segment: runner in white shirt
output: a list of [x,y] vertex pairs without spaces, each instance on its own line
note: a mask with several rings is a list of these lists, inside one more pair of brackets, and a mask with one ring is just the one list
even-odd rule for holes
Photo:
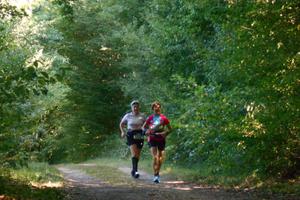
[[140,106],[139,101],[135,100],[130,103],[132,112],[125,114],[120,123],[121,137],[125,137],[126,132],[125,128],[127,128],[127,133],[126,135],[127,139],[127,143],[130,148],[132,157],[132,169],[131,174],[134,178],[138,178],[139,177],[138,168],[138,162],[140,157],[140,153],[144,144],[144,141],[142,127],[146,119],[145,115],[142,113],[140,113]]

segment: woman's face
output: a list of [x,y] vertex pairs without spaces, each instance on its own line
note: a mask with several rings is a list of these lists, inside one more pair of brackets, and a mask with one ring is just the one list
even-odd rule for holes
[[133,104],[131,107],[133,113],[138,113],[139,111],[139,104]]

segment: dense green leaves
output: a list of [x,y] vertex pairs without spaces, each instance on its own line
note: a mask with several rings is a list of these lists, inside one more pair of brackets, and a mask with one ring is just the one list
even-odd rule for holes
[[[218,172],[223,173],[237,170],[249,173],[256,171],[273,175],[286,176],[295,175],[299,164],[298,154],[299,150],[294,144],[299,144],[299,83],[299,70],[296,65],[299,48],[299,27],[297,23],[299,7],[296,1],[282,2],[249,2],[191,1],[187,2],[179,1],[153,1],[147,4],[145,18],[146,24],[141,27],[133,27],[129,24],[129,30],[124,39],[134,39],[135,51],[131,51],[124,63],[129,63],[128,69],[133,69],[135,73],[129,74],[131,82],[124,80],[124,89],[130,96],[139,96],[147,103],[155,99],[163,101],[167,112],[171,117],[176,130],[170,139],[169,150],[172,159],[192,163],[197,163],[211,167],[214,173]],[[131,81],[138,82],[138,85],[132,85]],[[137,61],[136,54],[140,55]]]
[[21,22],[28,22],[28,16],[21,14],[14,14],[21,12],[15,7],[5,3],[5,16],[0,23],[1,28],[0,73],[0,126],[0,134],[1,140],[0,157],[2,161],[1,165],[23,165],[31,157],[30,153],[39,149],[39,139],[36,135],[36,124],[39,121],[40,117],[34,108],[33,98],[48,94],[48,84],[56,82],[55,73],[51,74],[47,68],[47,64],[48,60],[42,54],[42,47],[37,44],[33,45],[35,39],[29,36],[34,32]]
[[[200,1],[132,0],[123,2],[112,0],[99,1],[93,0],[54,0],[49,2],[43,2],[43,6],[36,4],[31,16],[23,17],[27,20],[15,26],[19,19],[14,13],[21,12],[8,4],[1,4],[4,15],[0,25],[0,84],[1,118],[0,122],[2,142],[1,153],[12,160],[39,159],[54,162],[61,160],[81,160],[102,154],[107,150],[107,143],[112,144],[110,135],[116,134],[120,117],[130,108],[126,106],[131,98],[138,98],[144,106],[142,110],[149,114],[150,110],[149,106],[152,101],[159,100],[163,105],[163,112],[170,118],[174,130],[168,140],[167,149],[170,161],[192,165],[197,164],[202,171],[209,175],[234,175],[238,173],[248,176],[266,174],[270,176],[287,178],[299,176],[299,121],[300,117],[299,78],[300,45],[299,22],[299,4],[296,0],[286,1]],[[20,147],[20,153],[15,150],[7,150]],[[17,141],[22,141],[20,146]]]

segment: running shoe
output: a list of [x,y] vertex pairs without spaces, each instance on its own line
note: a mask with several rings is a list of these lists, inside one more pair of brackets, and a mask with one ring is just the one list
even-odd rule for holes
[[160,177],[158,176],[154,176],[153,182],[156,183],[160,183]]
[[134,177],[135,178],[139,178],[140,174],[139,176],[139,172],[136,171]]
[[135,173],[136,173],[133,169],[131,172],[131,176],[134,177],[135,177]]

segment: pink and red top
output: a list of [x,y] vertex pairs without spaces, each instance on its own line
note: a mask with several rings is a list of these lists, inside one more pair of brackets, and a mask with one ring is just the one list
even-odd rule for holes
[[164,131],[165,126],[169,124],[170,123],[168,118],[165,115],[161,114],[152,114],[147,118],[146,123],[151,131],[151,133],[149,137],[148,136],[148,141],[163,141],[165,138],[161,135],[155,135],[156,132],[160,132]]

